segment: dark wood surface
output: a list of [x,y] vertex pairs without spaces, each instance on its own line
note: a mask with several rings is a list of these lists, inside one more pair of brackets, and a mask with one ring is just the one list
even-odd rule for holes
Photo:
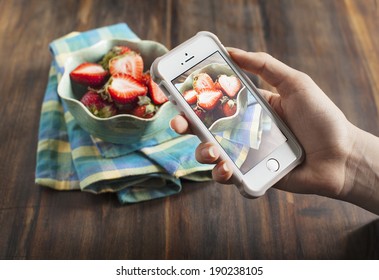
[[254,51],[266,51],[292,66],[309,74],[341,109],[353,123],[374,134],[379,136],[379,4],[376,0],[336,1],[198,1],[194,0],[176,1],[46,1],[34,0],[16,1],[0,0],[0,101],[0,259],[334,259],[356,259],[379,258],[379,221],[377,216],[350,204],[316,196],[291,194],[272,189],[263,198],[248,200],[242,197],[233,186],[226,186],[214,183],[186,183],[181,193],[171,197],[129,206],[120,206],[113,194],[97,195],[78,192],[57,192],[34,184],[37,138],[40,110],[51,58],[48,49],[49,42],[74,30],[81,31],[125,21],[141,38],[159,41],[171,48],[201,30],[208,30],[216,33],[224,44]]

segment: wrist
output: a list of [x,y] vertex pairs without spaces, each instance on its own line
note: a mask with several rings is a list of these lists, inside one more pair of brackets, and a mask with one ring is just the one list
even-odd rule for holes
[[379,166],[377,162],[379,147],[379,138],[352,125],[350,132],[352,142],[351,149],[347,150],[345,166],[345,179],[343,188],[340,194],[339,199],[349,202],[373,212],[379,214]]

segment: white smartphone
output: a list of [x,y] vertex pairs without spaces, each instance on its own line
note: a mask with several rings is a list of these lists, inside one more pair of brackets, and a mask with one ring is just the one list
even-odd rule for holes
[[227,161],[233,170],[233,181],[245,197],[257,197],[263,195],[267,190],[301,162],[304,154],[301,146],[293,134],[262,97],[252,82],[247,76],[230,58],[228,53],[217,37],[210,32],[202,31],[153,62],[150,72],[154,80],[162,89],[173,104],[185,115],[196,135],[204,142],[214,142],[219,149],[222,159]]

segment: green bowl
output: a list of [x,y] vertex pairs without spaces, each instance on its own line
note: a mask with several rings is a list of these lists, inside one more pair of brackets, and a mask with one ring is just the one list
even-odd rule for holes
[[101,59],[112,47],[120,45],[128,47],[141,54],[144,62],[144,71],[149,70],[151,65],[156,58],[165,54],[168,50],[163,45],[153,41],[142,40],[134,41],[113,39],[115,40],[104,40],[97,43],[88,48],[83,49],[73,53],[66,60],[64,73],[58,87],[58,94],[66,104],[69,111],[81,127],[89,133],[94,136],[108,142],[120,144],[132,144],[138,141],[142,141],[154,137],[157,133],[162,132],[168,128],[170,119],[179,113],[169,101],[162,105],[153,118],[146,119],[126,114],[121,114],[106,118],[100,118],[95,116],[79,101],[80,93],[73,89],[69,75],[71,71],[84,62],[95,62]]

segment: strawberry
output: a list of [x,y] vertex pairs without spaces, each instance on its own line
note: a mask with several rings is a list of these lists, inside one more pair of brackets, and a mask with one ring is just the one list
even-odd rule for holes
[[198,105],[202,108],[208,111],[214,109],[219,102],[223,94],[222,93],[220,90],[208,89],[204,89],[199,93],[198,98]]
[[132,110],[131,113],[133,115],[142,118],[150,118],[154,116],[155,114],[154,105],[150,104],[151,105],[139,105]]
[[98,88],[104,85],[109,75],[108,71],[107,71],[100,65],[95,63],[85,62],[78,66],[70,73],[70,77],[72,81],[82,85],[91,87],[96,88]]
[[188,102],[187,103],[191,105],[196,103],[197,102],[197,98],[198,94],[195,90],[191,89],[192,90],[188,90],[183,93],[183,95],[184,99]]
[[220,75],[218,78],[218,83],[219,83],[221,88],[225,94],[229,96],[230,98],[234,98],[235,96],[241,88],[241,84],[240,80],[236,77],[234,76]]
[[132,115],[143,118],[150,118],[154,116],[157,110],[157,107],[153,104],[151,102],[150,98],[146,96],[139,96],[138,99],[139,99],[138,104],[131,112]]
[[225,117],[228,117],[234,115],[236,113],[237,107],[235,100],[229,99],[227,101],[222,104],[222,111]]
[[141,80],[143,72],[143,61],[142,57],[138,54],[134,52],[128,52],[128,53],[112,58],[109,62],[109,70],[112,76],[118,73],[124,73],[132,76],[139,81]]
[[148,84],[151,78],[149,71],[146,71],[146,72],[142,74],[142,78],[141,79],[142,83],[144,83],[147,87],[148,85]]
[[152,100],[155,105],[160,105],[168,101],[168,99],[164,93],[156,83],[150,78],[148,81],[148,87],[150,96]]
[[200,73],[196,75],[195,76],[193,79],[193,89],[200,93],[201,90],[206,89],[213,89],[214,87],[214,83],[211,77],[206,73]]
[[146,95],[147,91],[147,87],[143,84],[131,76],[123,73],[119,73],[111,77],[106,87],[108,92],[110,96],[114,102],[122,104],[137,102],[138,96]]
[[111,50],[106,53],[99,62],[99,64],[103,66],[104,69],[109,70],[109,61],[113,58],[117,56],[125,54],[132,51],[131,49],[125,46],[114,46]]
[[100,95],[93,91],[88,91],[88,92],[84,94],[80,101],[84,104],[85,108],[86,106],[90,112],[94,115],[101,118],[107,118],[113,116],[117,114],[117,109],[114,104],[109,102],[102,99]]

